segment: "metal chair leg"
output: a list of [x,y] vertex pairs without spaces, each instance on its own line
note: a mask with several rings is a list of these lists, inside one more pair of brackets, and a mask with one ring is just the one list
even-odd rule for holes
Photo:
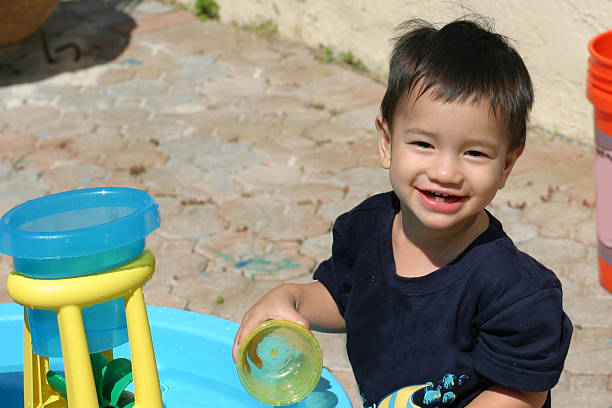
[[59,59],[55,58],[53,54],[61,52],[69,48],[75,49],[74,50],[75,55],[74,60],[75,62],[79,60],[81,55],[81,51],[77,44],[70,42],[63,45],[59,47],[55,48],[52,54],[44,29],[41,29],[40,31],[42,43],[43,48],[47,62],[53,64],[59,62]]

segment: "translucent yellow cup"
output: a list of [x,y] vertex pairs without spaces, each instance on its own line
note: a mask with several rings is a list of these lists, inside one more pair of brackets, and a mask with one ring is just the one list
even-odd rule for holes
[[289,405],[298,402],[307,396],[318,384],[322,370],[322,355],[320,347],[314,335],[308,330],[295,322],[284,320],[268,320],[255,327],[243,340],[240,345],[237,358],[237,370],[239,378],[245,390],[256,399],[268,405],[279,406]]

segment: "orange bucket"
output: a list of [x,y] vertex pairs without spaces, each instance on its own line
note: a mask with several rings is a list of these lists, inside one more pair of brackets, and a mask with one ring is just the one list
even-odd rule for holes
[[589,43],[588,48],[590,55],[588,62],[587,81],[587,96],[594,108],[595,134],[595,158],[594,171],[596,187],[596,212],[599,258],[598,261],[600,282],[608,291],[612,292],[612,184],[610,180],[612,176],[612,29],[594,37]]

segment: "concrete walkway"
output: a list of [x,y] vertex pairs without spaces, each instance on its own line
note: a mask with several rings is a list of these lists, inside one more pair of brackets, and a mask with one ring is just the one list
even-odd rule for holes
[[[282,282],[308,282],[316,264],[330,255],[330,228],[336,216],[372,194],[389,189],[386,173],[378,168],[374,121],[385,85],[348,67],[318,62],[313,51],[280,40],[263,28],[242,28],[213,21],[202,22],[188,13],[155,1],[62,2],[47,23],[48,38],[54,48],[74,40],[83,52],[76,63],[70,49],[57,54],[58,64],[46,63],[37,37],[0,58],[0,213],[25,200],[69,189],[98,186],[128,186],[149,191],[161,205],[162,227],[146,241],[158,259],[157,274],[144,290],[149,303],[211,314],[236,321],[265,292]],[[507,185],[491,207],[519,246],[556,271],[564,284],[565,307],[576,328],[565,370],[553,394],[553,407],[612,407],[612,295],[599,286],[594,218],[593,150],[538,129],[529,130],[527,149]],[[323,347],[325,363],[345,387],[357,407],[360,401],[344,348],[344,335],[318,335]],[[9,302],[4,285],[12,263],[4,256],[0,260],[0,301]]]

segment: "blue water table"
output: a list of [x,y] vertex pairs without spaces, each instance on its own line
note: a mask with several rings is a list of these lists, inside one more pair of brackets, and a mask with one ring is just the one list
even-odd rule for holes
[[[160,225],[158,206],[150,195],[140,190],[113,187],[76,190],[47,196],[21,204],[6,213],[0,220],[0,251],[13,257],[15,270],[9,275],[7,286],[10,295],[18,304],[0,304],[0,395],[6,408],[94,408],[120,408],[265,407],[242,390],[231,356],[232,341],[238,327],[237,323],[205,315],[165,308],[146,307],[142,288],[155,272],[155,257],[145,246],[145,237]],[[329,371],[323,370],[322,377],[314,391],[294,406],[325,408],[348,408],[352,405],[342,388]]]

